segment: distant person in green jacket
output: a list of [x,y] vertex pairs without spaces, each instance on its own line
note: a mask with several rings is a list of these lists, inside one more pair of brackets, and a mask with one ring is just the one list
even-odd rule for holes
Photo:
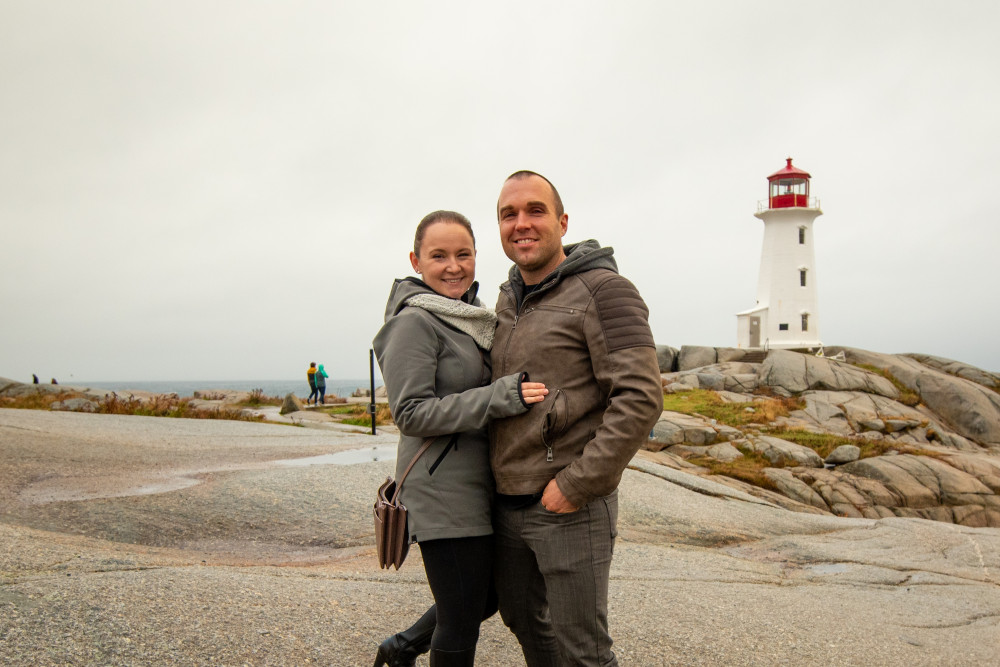
[[308,406],[312,400],[313,402],[318,395],[318,391],[316,383],[316,372],[317,374],[316,362],[311,362],[308,370],[307,371],[307,378],[311,391],[307,399],[307,404]]
[[315,382],[318,399],[319,404],[325,404],[326,378],[329,377],[324,368],[324,364],[319,364],[318,368],[315,374]]

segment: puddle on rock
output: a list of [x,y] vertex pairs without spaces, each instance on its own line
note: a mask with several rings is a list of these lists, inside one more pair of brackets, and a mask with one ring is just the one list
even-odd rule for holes
[[809,566],[807,569],[816,574],[839,574],[847,572],[850,568],[847,564],[839,563],[829,563],[825,564],[820,564]]
[[332,464],[347,465],[396,459],[396,445],[383,445],[369,448],[342,451],[337,453],[310,457],[275,461],[275,464],[292,467],[300,467],[316,465],[327,465]]

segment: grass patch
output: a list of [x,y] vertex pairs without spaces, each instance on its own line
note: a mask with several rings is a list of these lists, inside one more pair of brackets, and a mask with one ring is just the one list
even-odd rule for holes
[[870,444],[865,441],[860,441],[837,435],[811,432],[803,429],[766,429],[763,434],[792,442],[809,448],[816,452],[823,459],[830,455],[837,447],[847,444],[859,446],[864,454],[864,445]]
[[870,364],[853,364],[857,367],[881,376],[887,379],[896,387],[900,394],[899,402],[905,405],[912,407],[917,406],[921,401],[920,395],[906,386],[885,368],[880,368]]
[[721,475],[737,479],[758,487],[778,492],[778,488],[773,481],[764,474],[763,469],[768,468],[779,468],[784,466],[780,463],[774,465],[762,454],[749,449],[740,447],[743,457],[730,462],[724,462],[708,457],[693,457],[687,460],[692,463],[706,468],[714,475]]
[[[341,419],[341,423],[371,428],[371,420],[368,411],[370,404],[362,404],[361,403],[344,406],[350,409],[337,413],[340,414],[348,414],[352,416]],[[392,423],[392,416],[388,404],[376,404],[376,412],[375,414],[376,426],[389,424]]]
[[[787,416],[790,412],[804,407],[804,402],[796,397],[779,397],[765,396],[750,403],[728,403],[722,400],[715,391],[694,388],[693,390],[664,395],[664,409],[685,414],[700,415],[724,424],[735,427],[751,424],[763,424],[771,422],[780,417]],[[753,408],[752,412],[746,411],[748,407]]]
[[331,415],[356,414],[358,413],[355,407],[356,404],[343,404],[327,407],[319,408],[319,411]]

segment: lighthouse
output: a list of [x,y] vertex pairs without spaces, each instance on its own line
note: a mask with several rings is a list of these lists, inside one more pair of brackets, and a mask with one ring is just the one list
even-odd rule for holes
[[810,174],[792,164],[792,158],[787,158],[785,167],[767,177],[769,188],[767,200],[759,202],[755,216],[765,223],[755,306],[737,314],[737,346],[744,349],[753,348],[811,349],[820,347],[819,324],[813,226],[815,219],[822,214],[819,201],[810,195]]

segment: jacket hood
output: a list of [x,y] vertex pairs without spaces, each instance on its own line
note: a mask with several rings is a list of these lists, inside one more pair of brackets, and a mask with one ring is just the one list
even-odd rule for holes
[[[566,258],[556,269],[543,279],[539,285],[539,289],[544,289],[556,284],[565,277],[578,273],[598,268],[603,268],[618,273],[617,264],[613,256],[613,247],[602,248],[596,240],[591,239],[580,242],[563,246]],[[514,290],[519,304],[523,295],[524,281],[518,268],[515,264],[510,270],[508,275],[509,281]]]
[[[385,309],[384,317],[386,321],[405,307],[407,299],[418,294],[438,294],[421,280],[413,276],[400,279],[395,279]],[[463,294],[460,300],[471,305],[479,305],[477,297],[479,283],[474,281],[467,292]]]

